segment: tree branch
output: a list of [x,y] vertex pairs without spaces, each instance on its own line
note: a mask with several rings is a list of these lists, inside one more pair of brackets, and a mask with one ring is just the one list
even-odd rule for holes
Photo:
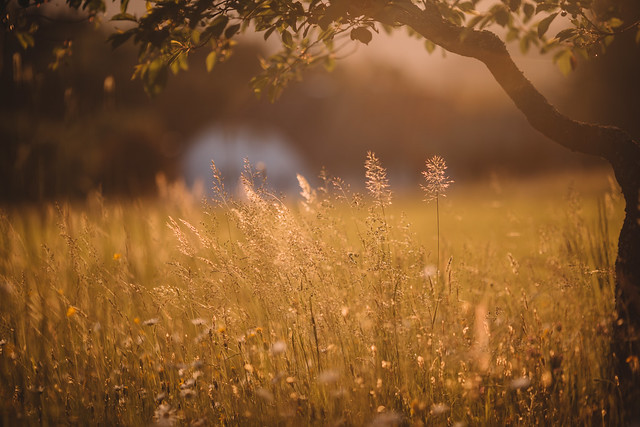
[[443,18],[433,3],[424,2],[424,10],[408,2],[394,8],[384,16],[379,17],[381,21],[387,23],[391,20],[397,23],[408,26],[429,40],[449,51],[463,56],[477,59],[484,63],[497,81],[516,105],[523,113],[533,127],[551,139],[573,151],[599,156],[611,162],[615,169],[630,170],[628,167],[617,168],[620,166],[635,166],[631,170],[640,170],[640,145],[624,131],[615,127],[585,123],[573,120],[558,112],[521,72],[513,61],[503,41],[492,32],[476,30],[455,25]]

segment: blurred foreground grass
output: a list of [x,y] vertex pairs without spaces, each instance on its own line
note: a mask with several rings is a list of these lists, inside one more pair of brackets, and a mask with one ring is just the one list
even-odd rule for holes
[[339,180],[305,192],[305,197],[285,202],[253,185],[243,202],[222,198],[217,205],[203,205],[179,187],[161,185],[159,199],[117,204],[94,194],[85,204],[5,209],[0,220],[0,424],[201,425],[618,425],[620,421],[609,349],[613,318],[613,269],[617,235],[622,219],[622,203],[604,173],[456,186],[440,204],[441,268],[437,268],[435,206],[420,201],[421,195],[404,196],[385,207],[370,197],[352,194]]

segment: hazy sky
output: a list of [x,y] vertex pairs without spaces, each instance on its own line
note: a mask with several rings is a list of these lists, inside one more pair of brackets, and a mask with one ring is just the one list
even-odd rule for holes
[[[346,64],[365,65],[372,61],[391,63],[418,84],[423,85],[436,94],[455,97],[458,101],[467,101],[471,104],[510,102],[484,65],[477,60],[463,57],[447,52],[444,56],[441,48],[429,55],[422,40],[410,37],[399,29],[390,36],[383,33],[376,35],[368,46],[358,46],[356,52],[342,61]],[[565,78],[553,63],[550,55],[542,56],[533,51],[526,55],[522,55],[515,45],[509,47],[515,62],[538,89],[548,96],[560,85]]]
[[[454,98],[458,103],[467,104],[472,108],[489,103],[507,104],[511,102],[498,85],[483,64],[476,60],[459,56],[448,52],[444,56],[441,48],[429,55],[425,48],[423,40],[408,36],[404,29],[397,29],[390,35],[381,30],[367,46],[354,41],[344,50],[349,54],[338,62],[338,66],[364,66],[365,70],[375,63],[385,63],[394,65],[398,70],[435,95],[441,95]],[[521,55],[515,42],[510,48],[514,60],[532,82],[544,94],[552,98],[565,78],[553,64],[550,55],[540,57],[533,48],[528,55]],[[144,3],[135,1],[130,4],[130,12],[138,15],[144,12]],[[119,12],[119,2],[107,2],[107,16]],[[279,48],[278,37],[274,35],[270,37],[267,45],[274,50]],[[255,40],[260,43],[264,43],[261,33]],[[483,1],[488,6],[494,1]],[[499,35],[501,28],[495,28]]]

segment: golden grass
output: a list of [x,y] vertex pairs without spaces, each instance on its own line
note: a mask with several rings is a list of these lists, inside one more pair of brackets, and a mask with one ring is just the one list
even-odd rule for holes
[[200,425],[562,425],[619,424],[616,389],[609,353],[613,315],[613,267],[616,235],[621,221],[621,203],[602,173],[593,178],[579,175],[571,192],[566,176],[545,182],[508,182],[453,186],[448,197],[440,201],[441,273],[436,275],[435,208],[408,195],[387,205],[350,193],[340,181],[312,189],[302,181],[305,198],[286,202],[250,184],[245,202],[219,199],[219,206],[199,205],[186,192],[162,186],[160,199],[125,203],[105,202],[96,194],[85,204],[4,210],[0,223],[0,413],[1,424]]

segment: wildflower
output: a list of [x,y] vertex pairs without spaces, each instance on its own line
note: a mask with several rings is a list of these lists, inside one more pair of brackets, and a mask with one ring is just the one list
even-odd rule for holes
[[113,260],[115,261],[119,261],[121,259],[122,255],[119,253],[114,253],[113,256]]
[[66,316],[70,318],[71,317],[76,314],[77,310],[75,307],[71,306],[67,309],[66,314]]
[[430,264],[426,266],[425,266],[422,272],[422,277],[427,278],[435,278],[437,275],[437,267],[434,265]]
[[424,362],[425,364],[424,358],[421,356],[417,356],[417,362],[420,368],[424,367]]
[[206,325],[206,321],[203,319],[201,318],[191,319],[191,323],[196,326]]
[[281,340],[279,340],[274,343],[271,347],[271,352],[274,356],[275,355],[281,354],[285,352],[287,347],[285,342]]
[[443,403],[437,403],[432,405],[431,410],[431,414],[434,415],[440,415],[445,413],[449,411],[449,406]]
[[418,414],[423,413],[426,409],[427,405],[425,402],[421,401],[416,398],[415,397],[411,403],[411,413],[414,414]]
[[335,371],[329,370],[328,371],[324,371],[318,374],[317,380],[319,383],[328,384],[337,382],[339,378],[339,374]]
[[180,385],[180,389],[185,389],[193,387],[195,385],[196,381],[194,378],[190,378],[182,384]]
[[372,421],[370,425],[372,427],[384,427],[401,425],[404,420],[401,414],[393,411],[386,411],[384,408]]
[[180,393],[181,397],[186,398],[191,398],[196,396],[196,391],[190,388],[186,388],[181,390],[180,389]]
[[521,377],[513,380],[511,382],[509,387],[513,390],[525,389],[529,387],[531,383],[531,380],[527,377]]
[[[153,318],[146,320],[143,323],[142,321],[143,326],[152,326],[157,324],[158,322],[159,324],[159,318]],[[135,319],[134,320],[135,322]]]
[[259,397],[269,403],[271,403],[274,401],[274,397],[272,393],[269,391],[263,388],[257,388],[255,394]]

